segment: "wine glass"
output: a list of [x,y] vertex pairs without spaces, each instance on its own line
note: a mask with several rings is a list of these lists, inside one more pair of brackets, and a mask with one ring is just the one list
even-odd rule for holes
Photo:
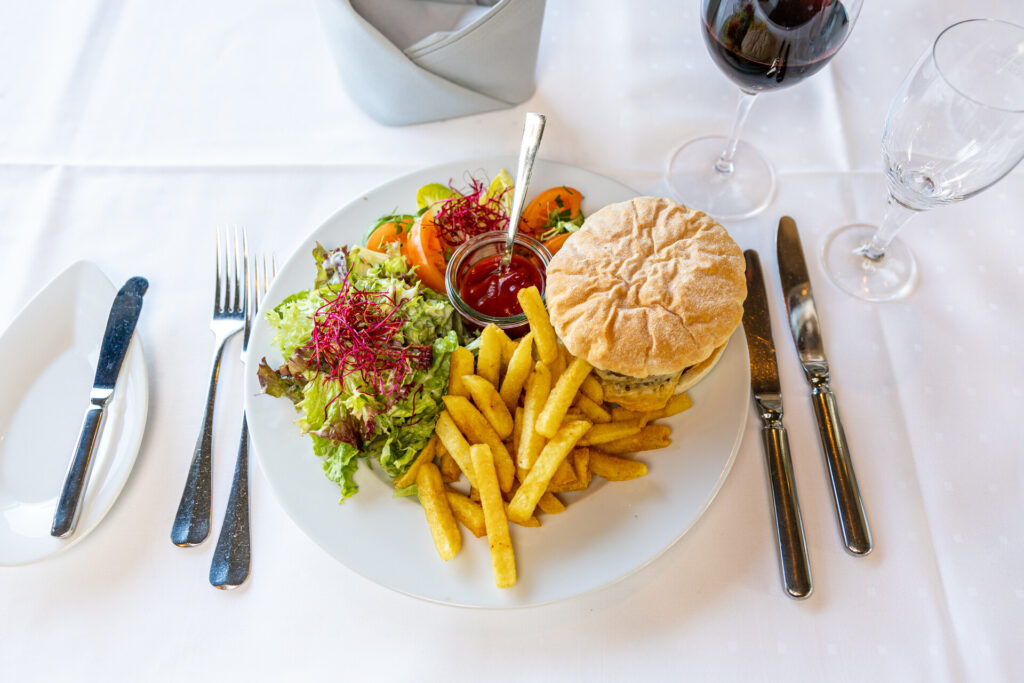
[[670,190],[685,204],[698,207],[721,220],[735,220],[751,216],[766,208],[774,193],[775,177],[771,166],[752,145],[739,139],[742,127],[757,95],[763,91],[783,88],[797,83],[820,70],[843,44],[860,12],[862,0],[702,0],[703,33],[707,47],[715,63],[740,89],[740,100],[730,135],[698,138],[687,142],[675,150],[669,161],[667,180]]
[[882,138],[883,158],[889,194],[886,212],[880,226],[857,224],[841,228],[828,237],[820,253],[826,273],[840,289],[867,301],[888,301],[906,296],[916,282],[917,268],[913,255],[894,235],[908,220],[922,211],[969,198],[1003,178],[1024,156],[1024,27],[1000,20],[976,19],[956,23],[945,29],[917,62],[900,87],[888,111]]

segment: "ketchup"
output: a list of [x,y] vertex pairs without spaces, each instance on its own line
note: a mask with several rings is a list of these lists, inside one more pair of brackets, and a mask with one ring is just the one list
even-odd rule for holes
[[471,266],[465,273],[459,286],[459,292],[463,300],[476,311],[494,317],[508,317],[523,313],[517,298],[517,291],[533,286],[541,288],[543,276],[538,266],[523,256],[513,255],[509,265],[502,268],[500,254],[482,259]]

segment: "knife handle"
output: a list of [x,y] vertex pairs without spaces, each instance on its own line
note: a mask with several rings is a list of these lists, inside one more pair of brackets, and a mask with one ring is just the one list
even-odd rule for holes
[[798,499],[794,479],[787,432],[779,419],[762,427],[762,438],[776,523],[781,576],[786,593],[792,598],[801,599],[808,597],[813,590]]
[[820,384],[812,388],[812,403],[827,467],[844,545],[848,552],[857,556],[869,554],[873,547],[873,543],[844,431],[839,416],[835,395],[827,384]]
[[84,494],[94,451],[98,441],[98,436],[105,412],[103,404],[92,403],[86,412],[77,446],[65,477],[51,529],[51,536],[62,538],[69,536],[75,529],[79,516],[81,500]]

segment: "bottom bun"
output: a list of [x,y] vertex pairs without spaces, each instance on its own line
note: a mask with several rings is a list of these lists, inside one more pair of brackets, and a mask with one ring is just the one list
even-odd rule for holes
[[675,388],[674,393],[679,394],[684,392],[699,382],[710,372],[720,359],[728,342],[716,348],[708,358],[693,366],[683,372]]

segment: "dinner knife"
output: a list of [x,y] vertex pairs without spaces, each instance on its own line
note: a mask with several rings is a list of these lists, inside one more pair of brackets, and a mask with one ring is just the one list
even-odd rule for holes
[[830,386],[830,374],[802,245],[795,221],[785,215],[779,222],[777,234],[777,250],[781,283],[791,331],[805,376],[812,388],[811,394],[815,417],[828,471],[841,534],[845,548],[853,555],[867,555],[872,549],[873,543],[835,396]]
[[133,277],[121,288],[115,298],[110,311],[100,350],[99,359],[92,389],[90,393],[90,405],[86,412],[76,447],[65,478],[51,529],[51,536],[63,538],[72,534],[78,521],[82,498],[85,492],[92,460],[104,419],[106,406],[114,392],[115,385],[141,310],[143,297],[149,286],[145,278]]
[[792,598],[800,599],[808,597],[813,590],[800,509],[795,484],[787,433],[782,421],[783,405],[769,312],[760,261],[756,251],[747,249],[744,253],[746,260],[747,297],[744,304],[743,323],[750,359],[751,390],[762,424],[761,436],[775,517],[782,582],[786,592]]

